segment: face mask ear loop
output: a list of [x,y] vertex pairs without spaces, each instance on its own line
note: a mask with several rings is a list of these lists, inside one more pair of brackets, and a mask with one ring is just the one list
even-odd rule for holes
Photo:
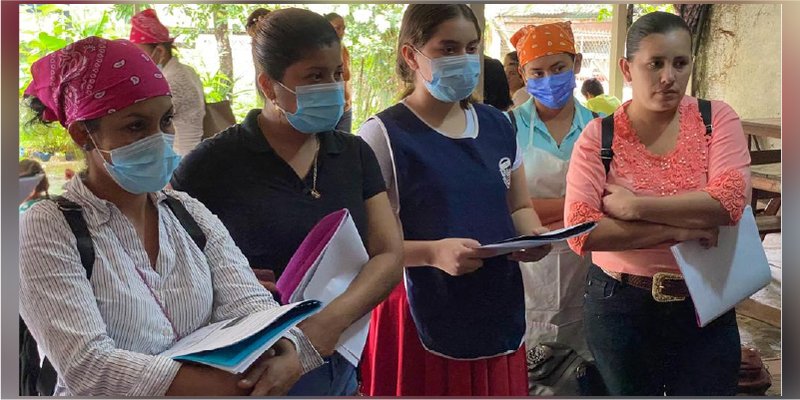
[[[292,113],[288,113],[284,108],[279,105],[278,104],[277,99],[277,95],[276,98],[272,100],[272,104],[277,110],[283,114],[284,119],[287,119],[286,115],[290,115]],[[292,90],[287,87],[281,82],[276,80],[276,84],[277,83],[286,90],[295,95],[295,101],[297,104],[297,96],[296,91]]]
[[414,46],[410,46],[414,51],[426,59],[429,63],[430,68],[432,77],[430,81],[426,78],[424,76],[421,72],[418,66],[417,72],[427,83],[431,83],[433,78],[433,60],[428,57],[425,55],[419,50]]

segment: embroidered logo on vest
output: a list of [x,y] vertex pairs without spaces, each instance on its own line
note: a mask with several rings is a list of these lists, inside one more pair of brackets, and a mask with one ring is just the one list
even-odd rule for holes
[[510,157],[505,157],[500,160],[498,164],[501,175],[504,183],[507,189],[510,189],[511,183],[511,171],[512,163]]

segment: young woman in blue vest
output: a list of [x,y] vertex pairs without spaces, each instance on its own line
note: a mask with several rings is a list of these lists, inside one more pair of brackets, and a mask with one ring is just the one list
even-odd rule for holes
[[[568,21],[535,26],[529,25],[519,30],[511,39],[520,59],[519,73],[525,78],[527,91],[532,97],[509,114],[516,120],[517,140],[522,152],[529,194],[539,217],[551,230],[563,227],[563,212],[567,170],[573,146],[584,128],[594,117],[593,113],[584,107],[574,98],[575,74],[580,72],[582,56],[575,51],[572,27]],[[590,356],[583,331],[583,296],[585,279],[591,258],[577,255],[564,242],[553,245],[553,251],[538,262],[520,264],[525,287],[527,327],[526,344],[529,353],[541,342],[557,342],[568,345],[585,357]]]
[[546,255],[550,248],[527,249],[509,256],[495,256],[476,247],[517,235],[538,233],[544,230],[531,204],[513,128],[501,111],[469,100],[479,80],[481,28],[467,5],[411,4],[404,13],[398,42],[397,71],[408,87],[403,100],[367,121],[359,132],[375,151],[388,187],[389,196],[404,233],[405,281],[373,312],[370,336],[362,361],[362,392],[367,395],[382,396],[396,395],[517,396],[527,395],[527,380],[523,345],[525,329],[524,296],[518,261],[535,261]]

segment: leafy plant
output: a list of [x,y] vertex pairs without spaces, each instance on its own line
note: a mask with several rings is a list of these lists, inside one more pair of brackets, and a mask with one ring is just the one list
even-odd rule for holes
[[[633,4],[633,13],[632,20],[634,21],[643,15],[657,11],[675,13],[674,5],[670,4]],[[597,21],[606,21],[613,18],[613,13],[608,7],[604,7],[599,10]]]
[[[196,69],[202,81],[206,100],[212,102],[228,99],[239,122],[251,108],[259,108],[263,105],[251,79],[232,79],[243,74],[234,74],[231,54],[234,35],[244,35],[247,16],[256,8],[274,9],[292,7],[311,9],[321,13],[335,10],[346,19],[347,33],[343,41],[351,56],[351,81],[354,130],[358,129],[363,121],[397,101],[401,85],[394,72],[395,48],[404,4],[338,4],[334,5],[284,4],[231,4],[209,3],[156,5],[158,11],[190,23],[183,26],[170,26],[171,36],[179,37],[178,55],[188,47],[186,62]],[[21,100],[25,88],[30,83],[30,65],[43,56],[79,39],[93,35],[109,38],[128,38],[130,19],[135,13],[153,6],[145,3],[111,5],[99,4],[36,4],[20,6],[20,48],[19,95]],[[50,126],[27,125],[20,109],[20,145],[26,149],[51,152],[63,152],[72,150],[72,143],[66,131],[57,123]],[[200,35],[214,35],[217,49],[205,49],[188,61],[188,53],[193,53]],[[214,57],[220,60],[218,64],[204,61]]]
[[[31,82],[30,67],[36,60],[77,40],[90,36],[114,37],[118,35],[119,21],[112,20],[108,10],[103,10],[99,18],[84,19],[75,17],[74,13],[79,15],[79,10],[66,5],[45,4],[41,5],[33,5],[20,15],[29,19],[20,24],[19,83],[19,96],[22,100],[24,90]],[[77,149],[66,130],[57,123],[46,126],[28,123],[32,116],[26,106],[20,104],[19,116],[20,138],[20,146],[28,152],[34,150],[52,153],[75,152]]]
[[215,73],[199,73],[203,86],[206,102],[217,102],[230,99],[233,91],[234,81],[225,74],[219,71]]

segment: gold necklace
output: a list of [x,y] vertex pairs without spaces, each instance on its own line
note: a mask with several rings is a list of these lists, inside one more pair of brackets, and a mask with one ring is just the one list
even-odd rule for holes
[[[317,160],[319,157],[319,150],[320,146],[319,137],[315,133],[314,140],[317,144],[317,149],[314,153],[314,168],[311,172],[311,189],[309,192],[312,198],[317,199],[323,196],[317,189]],[[259,128],[264,135],[264,128],[261,124],[261,115],[260,112],[256,118],[256,122],[258,125],[258,130]]]
[[318,167],[318,156],[320,148],[320,142],[318,136],[315,135],[317,145],[317,149],[315,153],[314,160],[312,176],[312,187],[310,193],[313,199],[318,199],[322,196],[316,188],[317,177]]
[[[315,133],[315,141],[317,145],[314,157],[314,162],[312,172],[312,187],[309,192],[312,198],[317,199],[321,198],[321,192],[317,191],[316,186],[318,171],[318,156],[321,144],[319,138]],[[257,117],[257,124],[263,135],[264,130],[261,119],[262,115],[260,113]]]

